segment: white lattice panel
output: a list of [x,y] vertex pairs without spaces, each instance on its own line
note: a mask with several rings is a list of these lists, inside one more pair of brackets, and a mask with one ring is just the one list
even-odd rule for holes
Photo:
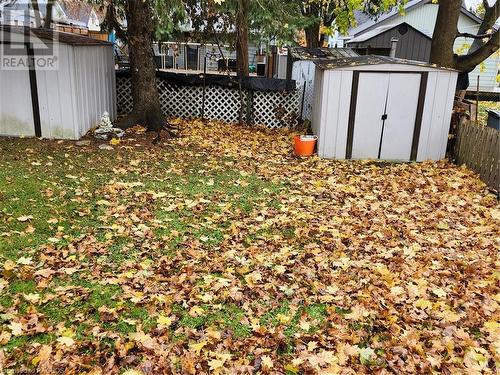
[[[205,118],[221,120],[230,123],[235,123],[239,121],[240,99],[239,91],[240,90],[217,86],[210,86],[206,88],[205,113]],[[246,121],[246,109],[247,93],[243,92],[244,109],[242,114],[243,118],[243,121]]]
[[293,127],[297,125],[300,108],[300,92],[296,90],[291,92],[254,92],[253,111],[253,122],[256,124],[263,124],[270,128]]
[[[300,95],[299,105],[302,106],[302,119],[312,120],[312,110],[314,90],[314,81],[305,81],[297,85],[297,89]],[[305,90],[303,89],[305,84]],[[302,100],[302,96],[304,97]]]
[[[300,102],[301,90],[290,92],[261,92],[257,91],[253,93],[253,102],[251,106],[253,123],[264,125],[270,128],[275,128],[291,126],[295,126],[300,112]],[[201,117],[203,90],[203,86],[181,86],[173,85],[164,80],[158,79],[157,82],[159,91],[162,110],[166,116],[171,117],[190,118]],[[230,123],[236,123],[239,119],[240,101],[238,89],[218,86],[207,86],[205,97],[205,118],[221,120]],[[130,77],[117,77],[117,105],[119,114],[131,113],[133,106]],[[243,99],[245,108],[243,112],[243,122],[247,119],[246,109],[249,98],[249,92],[243,92]]]
[[201,116],[202,96],[202,88],[197,86],[183,86],[173,85],[158,79],[157,81],[160,97],[160,103],[164,114],[168,117],[192,118]]
[[118,114],[123,114],[130,113],[133,108],[133,101],[131,93],[131,82],[130,78],[126,77],[122,77],[118,76],[116,78],[117,110]]

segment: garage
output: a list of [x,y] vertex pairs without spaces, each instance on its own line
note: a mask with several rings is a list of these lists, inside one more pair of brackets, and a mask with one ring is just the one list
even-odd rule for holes
[[444,158],[445,154],[457,76],[457,72],[414,61],[381,56],[360,56],[330,61],[317,61],[316,66],[312,124],[314,133],[318,136],[318,153],[320,157],[342,159],[373,159],[399,161],[413,161],[436,160]]

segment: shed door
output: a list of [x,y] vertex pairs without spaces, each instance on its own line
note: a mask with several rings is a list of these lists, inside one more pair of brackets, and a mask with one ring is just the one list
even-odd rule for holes
[[361,73],[359,76],[353,138],[352,149],[352,159],[371,159],[378,158],[378,154],[383,123],[382,116],[385,112],[385,108],[387,99],[387,92],[389,81],[389,74],[371,73]]
[[410,160],[412,143],[419,95],[421,75],[417,73],[389,73],[385,72],[375,73],[360,72],[359,76],[352,144],[352,159],[361,159]]
[[411,150],[418,102],[421,74],[400,73],[398,74],[390,74],[386,108],[387,119],[384,122],[383,135],[381,141],[380,159],[395,160],[410,160]]

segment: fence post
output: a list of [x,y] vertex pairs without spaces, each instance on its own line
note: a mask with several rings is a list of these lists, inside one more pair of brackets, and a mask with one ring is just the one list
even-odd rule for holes
[[464,164],[470,169],[477,173],[481,179],[488,187],[496,192],[499,199],[500,185],[500,170],[499,166],[500,152],[500,132],[494,129],[477,125],[472,121],[463,116],[459,120],[457,136],[457,140],[455,146],[455,164],[460,165]]
[[247,125],[251,125],[252,124],[253,114],[253,98],[254,94],[253,90],[250,89],[247,93],[247,98],[246,117],[246,121]]

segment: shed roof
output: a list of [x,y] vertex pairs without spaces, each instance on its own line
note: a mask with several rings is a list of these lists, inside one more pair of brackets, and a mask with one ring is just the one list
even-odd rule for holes
[[112,43],[105,41],[96,39],[86,36],[42,28],[33,28],[20,26],[0,25],[0,31],[21,34],[28,36],[32,35],[40,39],[56,41],[60,43],[72,45],[83,46],[112,45]]
[[290,53],[293,59],[297,60],[301,60],[326,59],[337,59],[342,58],[355,57],[359,55],[350,48],[316,48],[294,47],[290,47]]
[[401,22],[397,24],[395,24],[380,26],[367,32],[360,35],[348,41],[348,44],[354,43],[358,43],[367,41],[383,33],[394,29],[404,25],[414,30],[428,39],[431,40],[431,38],[426,34],[405,22]]
[[352,57],[330,60],[320,59],[315,61],[316,66],[321,69],[326,70],[337,69],[341,68],[368,65],[393,64],[400,64],[418,66],[431,68],[445,70],[454,70],[448,68],[440,67],[436,65],[418,61],[375,55],[364,55],[362,56]]

